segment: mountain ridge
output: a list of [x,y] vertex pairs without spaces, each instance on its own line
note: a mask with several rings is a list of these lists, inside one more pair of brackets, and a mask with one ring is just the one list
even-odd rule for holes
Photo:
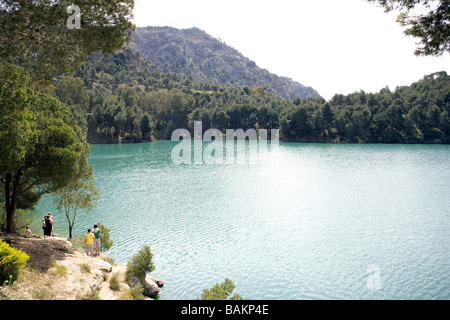
[[136,30],[133,34],[133,41],[128,45],[132,49],[139,52],[156,66],[164,73],[172,72],[192,76],[198,80],[227,86],[252,87],[262,86],[269,92],[276,94],[288,99],[321,97],[319,93],[312,88],[299,83],[287,77],[279,76],[260,67],[253,61],[246,57],[237,50],[222,41],[211,36],[204,31],[196,27],[185,29],[179,29],[172,27],[143,27]]

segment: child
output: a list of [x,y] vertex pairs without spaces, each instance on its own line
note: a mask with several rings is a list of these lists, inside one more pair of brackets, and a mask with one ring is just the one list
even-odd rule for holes
[[25,233],[25,237],[36,237],[36,235],[33,235],[29,226],[27,226],[26,229]]

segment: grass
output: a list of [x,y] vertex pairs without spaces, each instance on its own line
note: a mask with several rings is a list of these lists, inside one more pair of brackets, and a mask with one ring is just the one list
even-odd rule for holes
[[94,289],[91,289],[91,291],[87,293],[87,295],[82,299],[85,300],[101,300],[100,296],[99,295],[99,291]]
[[85,263],[81,263],[80,265],[79,263],[79,266],[82,272],[89,273],[91,272],[91,268],[89,264]]
[[54,298],[54,294],[46,287],[36,290],[33,290],[32,295],[33,300],[51,300]]
[[51,289],[51,283],[49,283],[48,276],[44,276],[40,271],[30,266],[26,266],[19,277],[18,281],[11,285],[0,286],[0,300],[28,300],[32,299],[37,300],[47,300],[54,299],[55,296]]
[[65,276],[66,274],[66,267],[58,264],[56,262],[52,262],[52,267],[56,268],[55,273],[60,276]]
[[143,288],[142,284],[138,283],[138,284],[129,289],[128,289],[122,293],[119,297],[119,300],[144,300],[146,299],[144,295],[143,294]]
[[109,285],[111,290],[115,291],[119,291],[120,289],[119,273],[117,272],[112,275],[110,280],[109,281]]

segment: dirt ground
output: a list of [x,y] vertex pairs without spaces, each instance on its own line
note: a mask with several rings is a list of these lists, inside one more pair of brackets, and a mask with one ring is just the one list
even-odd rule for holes
[[31,267],[35,268],[40,271],[43,272],[51,267],[51,262],[65,259],[66,254],[71,254],[75,251],[70,244],[63,238],[54,237],[52,238],[28,238],[15,234],[10,234],[0,233],[0,239],[2,239],[8,243],[13,247],[17,249],[21,249],[30,256],[28,263]]
[[[0,287],[0,300],[82,300],[86,299],[93,300],[132,300],[130,288],[125,281],[126,264],[115,264],[110,257],[103,253],[98,256],[90,257],[85,253],[73,248],[71,243],[64,238],[53,237],[49,238],[38,237],[34,238],[28,238],[15,234],[0,233],[0,238],[15,248],[26,252],[30,257],[20,277],[14,284]],[[146,281],[156,288],[164,285],[163,281],[147,276]],[[113,278],[117,279],[118,287],[114,289],[110,286]],[[92,295],[94,289],[96,294]]]

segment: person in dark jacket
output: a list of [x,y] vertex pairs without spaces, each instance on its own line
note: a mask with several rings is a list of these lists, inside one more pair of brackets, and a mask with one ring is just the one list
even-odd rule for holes
[[43,226],[44,234],[44,238],[49,238],[51,237],[52,229],[52,225],[50,220],[48,216],[46,216],[44,217]]

